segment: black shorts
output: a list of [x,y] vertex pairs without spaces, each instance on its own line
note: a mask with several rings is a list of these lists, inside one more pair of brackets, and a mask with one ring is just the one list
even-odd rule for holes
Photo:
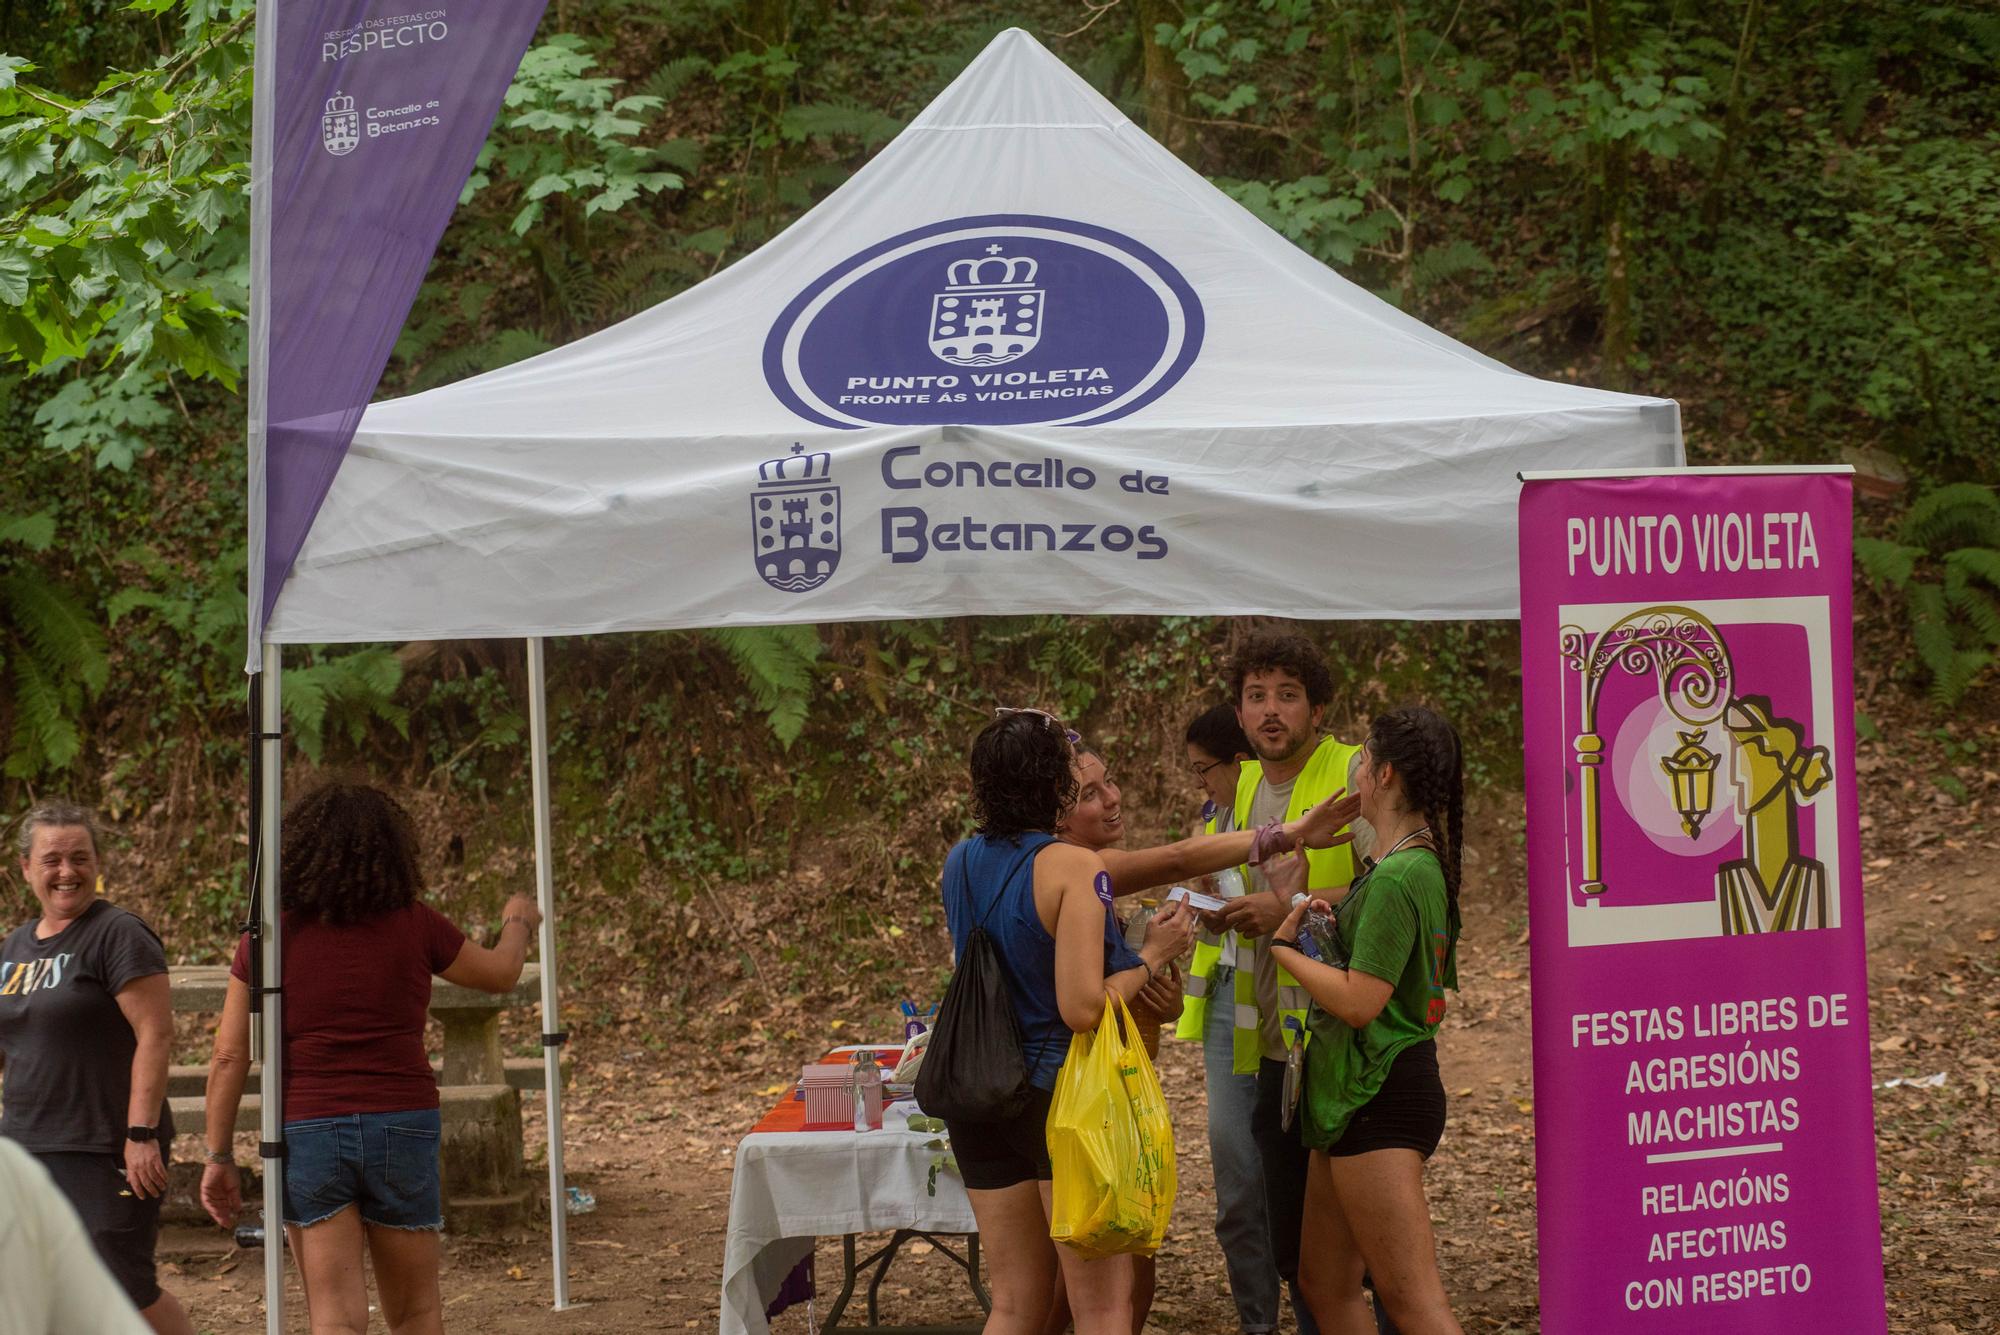
[[125,1180],[123,1156],[91,1153],[40,1153],[35,1156],[76,1211],[96,1251],[133,1306],[143,1311],[159,1300],[162,1291],[157,1281],[155,1262],[162,1198],[158,1196],[142,1199],[132,1193]]
[[965,1188],[973,1190],[999,1190],[1026,1182],[1052,1181],[1052,1170],[1046,1137],[1046,1126],[1054,1092],[1037,1090],[1028,1108],[1016,1120],[1001,1122],[947,1120],[947,1126],[952,1150]]
[[1346,1157],[1384,1149],[1403,1148],[1416,1150],[1427,1160],[1441,1141],[1446,1119],[1446,1096],[1439,1071],[1434,1040],[1424,1040],[1402,1050],[1394,1058],[1382,1089],[1355,1113],[1344,1132],[1325,1152],[1331,1157]]

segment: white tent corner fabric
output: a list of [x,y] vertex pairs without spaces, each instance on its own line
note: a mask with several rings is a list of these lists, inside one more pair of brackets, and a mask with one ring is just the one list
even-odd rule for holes
[[1024,31],[1008,30],[852,179],[767,245],[685,293],[604,331],[510,367],[369,408],[273,613],[274,643],[535,636],[641,629],[992,613],[1261,613],[1302,617],[1514,617],[1516,475],[1522,469],[1672,467],[1683,462],[1676,404],[1522,376],[1424,325],[1312,260],[1159,146]]

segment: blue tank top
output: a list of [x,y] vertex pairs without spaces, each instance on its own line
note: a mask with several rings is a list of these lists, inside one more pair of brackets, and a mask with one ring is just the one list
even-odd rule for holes
[[[1033,833],[993,839],[977,835],[960,842],[949,853],[940,886],[955,955],[962,953],[973,928],[983,924],[995,944],[1020,1028],[1030,1085],[1042,1090],[1052,1090],[1069,1046],[1070,1031],[1059,1012],[1055,983],[1055,942],[1038,917],[1033,894],[1033,864],[1040,851],[1057,840],[1050,834]],[[1106,975],[1141,966],[1140,956],[1125,944],[1107,904],[1104,967]]]

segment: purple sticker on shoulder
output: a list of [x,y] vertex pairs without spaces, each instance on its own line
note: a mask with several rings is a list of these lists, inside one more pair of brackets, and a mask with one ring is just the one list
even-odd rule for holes
[[1105,907],[1111,908],[1113,901],[1112,881],[1107,871],[1099,871],[1095,876],[1093,884],[1097,896]]

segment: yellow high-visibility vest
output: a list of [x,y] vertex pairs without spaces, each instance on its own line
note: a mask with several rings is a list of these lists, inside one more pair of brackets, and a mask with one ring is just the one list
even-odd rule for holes
[[[1235,944],[1236,969],[1233,977],[1234,1029],[1234,1068],[1237,1074],[1254,1074],[1261,1059],[1260,1014],[1254,993],[1255,951],[1265,948],[1263,942],[1238,938]],[[1294,783],[1284,817],[1289,822],[1347,785],[1350,766],[1361,746],[1323,737]],[[1198,1039],[1204,1035],[1211,981],[1228,942],[1205,947],[1198,941],[1186,984],[1187,999],[1176,1037]],[[1350,845],[1342,844],[1327,849],[1307,850],[1309,891],[1344,890],[1356,873]],[[1288,1047],[1295,1032],[1303,1035],[1308,998],[1294,977],[1280,966],[1277,970],[1279,1021]],[[1252,801],[1263,774],[1260,761],[1242,761],[1234,806],[1236,829],[1248,828]],[[1249,867],[1240,868],[1248,885]],[[1287,1018],[1296,1020],[1297,1028],[1284,1023]]]

